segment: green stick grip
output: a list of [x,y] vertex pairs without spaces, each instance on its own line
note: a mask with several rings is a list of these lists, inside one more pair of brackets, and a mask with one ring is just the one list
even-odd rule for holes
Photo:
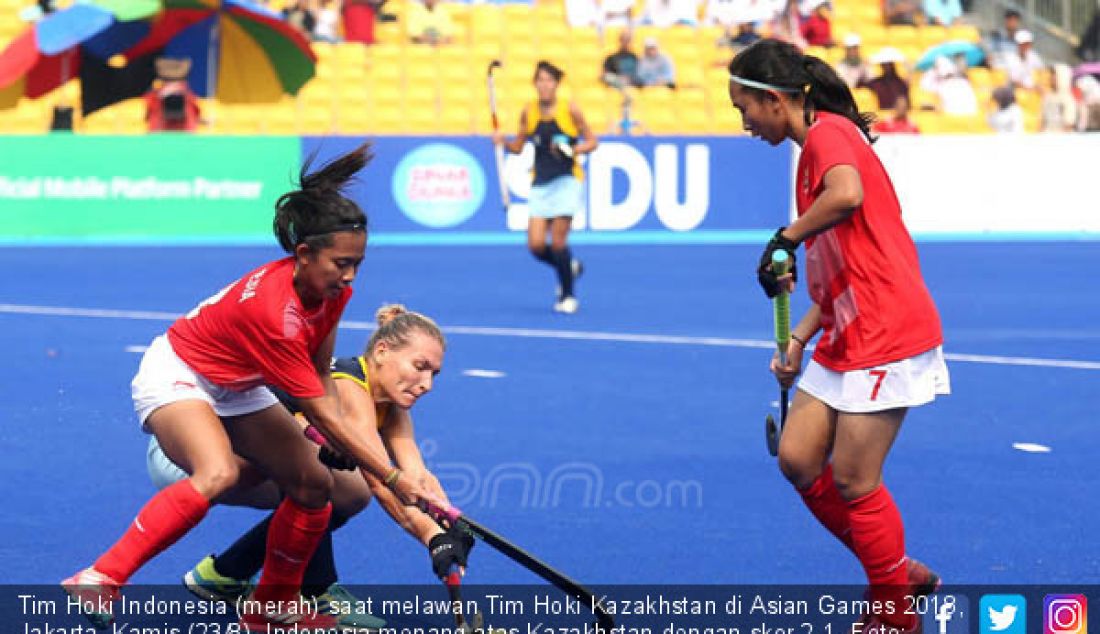
[[[787,364],[787,352],[790,339],[790,298],[787,292],[782,291],[773,299],[774,317],[774,327],[775,339],[781,362]],[[772,271],[778,276],[786,275],[789,271],[790,265],[790,259],[786,251],[775,251],[772,256]]]

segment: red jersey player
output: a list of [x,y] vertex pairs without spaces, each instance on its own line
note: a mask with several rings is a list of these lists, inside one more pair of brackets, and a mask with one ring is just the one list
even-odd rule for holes
[[908,410],[949,392],[949,378],[942,351],[942,334],[938,312],[922,280],[916,249],[902,221],[899,204],[889,178],[872,147],[867,118],[859,113],[849,89],[827,64],[777,40],[762,40],[738,54],[730,64],[729,96],[742,115],[746,130],[775,146],[789,138],[802,148],[795,181],[798,220],[777,232],[765,249],[757,275],[770,298],[782,288],[793,289],[795,274],[779,278],[770,269],[771,255],[782,248],[792,259],[799,244],[806,242],[806,274],[812,307],[792,331],[788,364],[780,365],[777,354],[770,365],[783,387],[789,387],[800,372],[806,343],[820,331],[822,336],[799,384],[779,446],[779,465],[817,519],[855,554],[865,569],[878,610],[864,617],[862,632],[920,631],[920,618],[907,612],[906,593],[926,594],[938,588],[939,578],[923,565],[906,557],[902,519],[882,480],[882,466]]
[[317,459],[317,450],[265,384],[275,385],[298,399],[305,416],[343,453],[387,485],[403,502],[411,504],[426,496],[420,484],[402,476],[385,453],[374,448],[364,434],[340,415],[329,367],[338,323],[366,247],[366,215],[339,189],[370,160],[366,145],[308,175],[308,164],[302,171],[300,189],[285,194],[277,201],[274,231],[288,257],[263,265],[222,290],[177,321],[151,344],[130,387],[142,429],[154,434],[166,455],[192,475],[163,489],[147,502],[122,537],[90,566],[62,582],[66,591],[82,600],[88,619],[101,628],[112,622],[111,604],[121,587],[145,562],[174,543],[204,518],[209,506],[244,480],[255,480],[249,462],[278,484],[284,495],[269,528],[263,575],[240,621],[246,631],[267,631],[267,626],[295,624],[300,632],[335,626],[333,616],[311,614],[296,602],[305,567],[330,522],[332,475]]

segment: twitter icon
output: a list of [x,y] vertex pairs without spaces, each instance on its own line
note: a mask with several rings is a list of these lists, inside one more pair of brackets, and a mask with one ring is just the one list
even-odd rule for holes
[[1007,594],[999,595],[983,595],[980,601],[980,634],[1026,634],[1026,599],[1021,595]]

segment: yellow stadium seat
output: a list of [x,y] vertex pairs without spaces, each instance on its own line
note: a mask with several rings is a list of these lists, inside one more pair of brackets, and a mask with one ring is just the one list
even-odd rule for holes
[[939,25],[925,25],[919,31],[919,36],[921,47],[928,48],[939,44],[948,40],[948,31],[946,27]]
[[907,47],[920,47],[920,37],[916,27],[908,25],[893,25],[886,28],[887,35],[890,45],[898,48]]
[[447,108],[441,114],[439,120],[439,127],[441,132],[453,134],[468,134],[472,133],[474,127],[472,122],[471,111],[467,108]]
[[981,38],[980,33],[976,27],[971,25],[954,25],[948,28],[948,39],[955,40],[961,40],[971,42],[980,42]]
[[859,111],[874,111],[878,109],[878,101],[874,92],[867,88],[856,88],[853,92]]
[[677,66],[676,73],[676,80],[679,87],[684,88],[703,88],[706,82],[706,78],[702,67],[694,64]]
[[399,107],[381,107],[375,109],[371,121],[372,129],[378,132],[399,132],[402,130],[404,110]]

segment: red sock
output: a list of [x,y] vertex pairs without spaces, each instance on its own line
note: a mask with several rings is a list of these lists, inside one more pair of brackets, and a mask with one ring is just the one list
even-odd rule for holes
[[95,569],[121,583],[125,583],[129,577],[150,559],[174,543],[202,520],[210,505],[209,501],[195,489],[188,478],[175,483],[160,491],[146,503],[122,537],[93,564]]
[[833,472],[831,464],[827,464],[824,470],[814,482],[807,489],[799,491],[805,504],[822,525],[847,547],[854,552],[851,535],[851,527],[849,519],[849,503],[840,495],[833,478]]
[[300,506],[286,497],[276,511],[269,526],[264,565],[260,580],[253,594],[253,599],[260,602],[275,601],[292,601],[297,600],[306,567],[320,540],[328,529],[331,512],[331,503],[319,509],[311,509]]
[[903,596],[908,593],[908,576],[904,540],[904,530],[900,514],[886,487],[881,485],[870,493],[849,503],[849,516],[853,549],[864,568],[870,584],[871,596],[874,601],[891,602],[893,607],[879,613],[883,621],[891,625],[905,629],[912,626],[913,615],[904,614],[907,607]]

